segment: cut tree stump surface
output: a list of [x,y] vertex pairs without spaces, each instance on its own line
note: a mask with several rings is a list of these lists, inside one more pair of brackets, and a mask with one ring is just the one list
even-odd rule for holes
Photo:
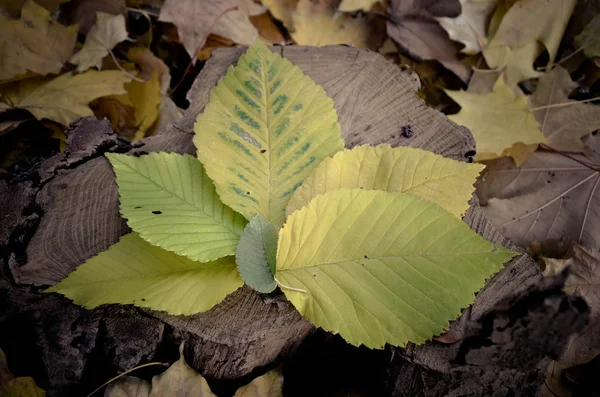
[[[0,343],[15,374],[35,375],[50,397],[86,393],[113,375],[143,362],[176,358],[178,345],[186,340],[186,359],[225,395],[254,376],[291,359],[291,367],[302,368],[301,358],[309,343],[331,346],[332,337],[314,329],[280,294],[262,295],[244,286],[208,312],[190,316],[173,316],[166,313],[120,305],[105,305],[90,311],[79,307],[60,295],[40,293],[40,288],[57,283],[82,263],[117,242],[129,229],[119,213],[117,189],[111,167],[103,154],[109,152],[140,154],[159,151],[195,154],[192,142],[194,120],[208,102],[210,91],[245,50],[241,49],[215,50],[188,94],[190,105],[182,120],[153,136],[132,144],[117,137],[106,120],[77,119],[67,133],[67,151],[46,160],[36,178],[16,185],[0,184],[2,199],[0,206],[0,240],[3,265],[0,286]],[[384,352],[371,352],[364,348],[342,347],[351,358],[366,355],[377,362],[381,392],[387,395],[414,395],[417,386],[429,392],[421,395],[480,395],[481,390],[495,390],[499,378],[514,396],[539,384],[548,355],[557,357],[569,334],[582,327],[587,317],[585,304],[560,292],[561,279],[542,280],[537,266],[524,254],[511,261],[485,285],[474,303],[452,327],[446,338],[465,339],[449,344],[434,342],[402,349],[387,348]],[[453,123],[417,97],[418,77],[405,73],[376,53],[343,46],[319,47],[273,47],[323,87],[334,100],[346,146],[387,143],[421,148],[463,162],[468,152],[475,150],[475,143],[468,130]],[[495,244],[516,248],[491,225],[474,199],[464,220],[472,229]],[[523,343],[530,343],[529,337],[560,327],[543,343],[516,368],[513,361],[496,359],[519,354]],[[286,385],[286,395],[300,395],[300,390],[317,395],[335,395],[302,389],[310,386],[300,383],[292,390]],[[496,306],[504,297],[522,294],[522,298],[503,309]],[[551,297],[558,306],[548,308],[532,297]],[[401,136],[401,127],[410,123],[415,134],[410,139]],[[554,319],[536,324],[522,324],[528,316]],[[508,321],[504,331],[489,330],[489,323]],[[295,385],[294,373],[289,372],[287,385]],[[520,313],[510,312],[516,302],[522,305]],[[526,377],[514,376],[518,368]]]

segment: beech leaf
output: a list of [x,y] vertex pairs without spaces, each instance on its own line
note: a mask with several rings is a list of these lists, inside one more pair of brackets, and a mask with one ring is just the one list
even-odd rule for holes
[[293,192],[319,162],[343,148],[339,125],[332,101],[321,86],[317,85],[297,67],[281,56],[270,51],[264,44],[257,42],[240,58],[236,67],[231,69],[211,91],[209,104],[196,120],[194,142],[198,151],[198,156],[215,185],[222,201],[249,219],[253,218],[257,213],[276,226],[283,224],[285,217],[285,208]]
[[358,346],[362,344],[370,348],[382,348],[387,343],[397,346],[405,346],[409,342],[421,344],[447,329],[450,321],[458,317],[462,309],[473,302],[475,293],[484,285],[485,280],[501,269],[504,263],[518,253],[496,246],[485,240],[452,214],[432,203],[408,194],[355,189],[332,191],[316,197],[305,207],[293,213],[280,231],[278,246],[276,277],[285,295],[301,314],[317,326],[334,333],[339,333],[348,343]]
[[304,181],[301,187],[296,190],[291,199],[286,210],[288,215],[306,205],[316,196],[333,190],[358,188],[370,190],[382,190],[390,192],[405,192],[433,202],[460,218],[469,207],[468,201],[471,199],[476,178],[484,167],[478,164],[470,164],[449,159],[424,150],[406,147],[393,148],[388,145],[380,145],[372,147],[366,145],[343,151],[321,162]]

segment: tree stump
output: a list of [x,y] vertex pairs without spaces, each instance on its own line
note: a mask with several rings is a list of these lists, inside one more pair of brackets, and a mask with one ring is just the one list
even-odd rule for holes
[[[565,275],[543,280],[535,263],[524,254],[513,260],[486,284],[472,305],[441,340],[402,349],[389,347],[379,352],[347,345],[338,337],[314,328],[278,293],[263,296],[244,286],[208,312],[190,316],[179,316],[122,305],[105,305],[90,311],[79,307],[60,295],[43,293],[41,288],[57,283],[86,260],[109,247],[129,230],[118,211],[118,195],[113,172],[103,153],[112,152],[139,154],[160,151],[195,154],[192,138],[194,120],[208,102],[210,90],[243,53],[243,49],[215,50],[188,94],[190,106],[182,120],[134,145],[117,137],[106,120],[82,119],[75,121],[67,133],[67,151],[45,161],[36,176],[15,185],[1,184],[0,239],[2,262],[0,288],[0,344],[15,375],[32,375],[50,396],[84,395],[119,372],[145,362],[175,360],[179,343],[186,340],[186,360],[206,376],[217,395],[230,395],[239,385],[276,366],[284,365],[284,395],[433,396],[532,395],[543,379],[548,357],[558,357],[569,334],[580,329],[587,321],[587,307],[581,299],[560,292]],[[272,47],[314,79],[334,100],[346,146],[387,143],[421,148],[463,162],[476,144],[466,128],[457,126],[417,97],[418,76],[405,73],[376,53],[343,46],[317,47]],[[464,222],[491,242],[515,249],[484,216],[474,196]],[[411,124],[414,135],[410,138],[401,136],[401,126]],[[152,369],[140,375],[152,375]]]

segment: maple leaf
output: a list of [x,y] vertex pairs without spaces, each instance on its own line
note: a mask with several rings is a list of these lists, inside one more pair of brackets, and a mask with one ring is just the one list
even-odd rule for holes
[[93,116],[92,110],[86,105],[94,99],[105,96],[125,93],[124,84],[130,80],[122,71],[104,71],[100,72],[91,70],[84,73],[76,75],[72,73],[67,73],[52,79],[30,79],[13,83],[5,87],[3,94],[0,100],[13,108],[26,109],[39,119],[46,118],[67,126],[71,121],[79,117]]
[[459,15],[461,10],[459,0],[435,0],[431,1],[419,0],[392,0],[389,7],[390,19],[387,23],[387,33],[396,43],[409,52],[410,55],[420,60],[426,60],[435,59],[441,63],[464,81],[468,81],[470,74],[470,69],[459,61],[458,56],[461,45],[451,40],[446,32],[434,18],[439,17],[455,17]]
[[275,18],[281,21],[286,28],[290,31],[294,30],[293,20],[292,15],[297,6],[299,0],[263,0],[262,3],[271,13]]
[[585,166],[588,161],[585,156],[575,155],[568,157],[555,153],[537,151],[518,169],[510,159],[502,159],[489,162],[476,186],[476,192],[481,202],[483,211],[501,233],[523,248],[527,248],[534,241],[561,240],[568,244],[569,240],[596,250],[600,248],[600,173],[598,165]]
[[477,144],[477,161],[505,156],[512,156],[519,165],[524,161],[528,153],[523,145],[536,145],[547,141],[540,131],[537,123],[533,114],[529,109],[527,96],[516,96],[511,88],[506,85],[502,79],[498,79],[491,93],[480,95],[462,91],[445,91],[449,96],[461,106],[460,113],[448,117],[453,121],[470,129]]
[[575,40],[579,46],[583,49],[586,55],[590,57],[600,57],[600,14],[597,14],[584,28],[582,32],[577,36],[576,35]]
[[[581,103],[577,101],[568,99],[569,94],[579,86],[572,81],[567,70],[559,66],[555,66],[552,70],[541,77],[534,93],[531,97],[531,106],[533,107],[535,116],[541,126],[541,130],[548,140],[549,145],[556,150],[571,152],[583,152],[584,148],[582,137],[600,128],[600,107],[590,104]],[[539,111],[534,109],[540,107]]]
[[442,17],[436,18],[439,23],[448,33],[449,37],[453,40],[463,43],[465,46],[461,51],[468,54],[480,53],[486,42],[486,31],[490,15],[492,14],[499,0],[460,0],[461,8],[461,12],[459,16],[453,18],[449,17]]
[[125,24],[125,19],[123,15],[114,15],[102,12],[97,12],[97,21],[90,31],[81,50],[71,58],[70,62],[78,66],[77,71],[82,72],[94,66],[101,70],[102,60],[108,54],[116,44],[128,39],[128,35]]
[[77,26],[64,26],[54,21],[48,11],[31,0],[27,0],[23,7],[20,20],[9,20],[0,14],[0,80],[12,79],[19,75],[23,75],[28,72],[43,75],[60,72],[64,63],[70,58],[77,39]]
[[174,24],[177,28],[179,35],[181,41],[191,58],[194,59],[197,51],[203,46],[214,24],[227,10],[232,9],[239,3],[235,0],[208,0],[204,1],[196,0],[166,0],[164,5],[161,9],[159,17],[159,21],[170,22]]
[[[512,86],[523,80],[540,76],[542,74],[533,69],[533,63],[543,48],[539,43],[543,44],[549,55],[548,64],[553,62],[565,29],[577,0],[523,0],[515,2],[502,18],[498,27],[482,51],[490,69],[505,68],[507,76],[507,84]],[[501,13],[506,9],[501,8]]]
[[546,267],[544,275],[555,275],[561,273],[568,265],[571,272],[564,286],[565,292],[581,296],[586,300],[590,309],[590,322],[584,330],[572,336],[562,357],[556,364],[554,369],[558,371],[591,361],[596,355],[600,354],[600,253],[596,250],[592,250],[574,243],[573,250],[573,257],[567,260],[562,260],[545,258]]

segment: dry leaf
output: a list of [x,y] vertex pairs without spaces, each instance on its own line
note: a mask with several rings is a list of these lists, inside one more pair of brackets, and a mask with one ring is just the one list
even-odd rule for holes
[[179,120],[183,117],[184,110],[178,107],[175,103],[171,98],[167,96],[163,96],[159,106],[158,121],[154,124],[146,135],[151,135],[164,129],[170,124]]
[[[506,156],[512,156],[520,165],[524,160],[524,156],[527,152],[527,145],[536,145],[547,141],[540,131],[533,114],[529,109],[527,97],[523,96],[515,96],[512,89],[505,84],[503,79],[499,79],[496,83],[492,92],[485,95],[479,95],[461,91],[445,91],[449,96],[462,107],[458,114],[449,116],[451,120],[470,129],[477,144],[477,160],[490,159]],[[524,145],[513,146],[520,143]]]
[[96,23],[97,12],[102,12],[114,15],[125,14],[126,10],[125,0],[69,0],[61,9],[61,16],[71,24],[79,24],[79,33],[87,35],[90,30]]
[[131,103],[126,103],[114,97],[104,97],[93,101],[90,105],[94,113],[97,118],[107,118],[110,122],[113,129],[118,135],[123,136],[131,140],[135,137],[135,133],[138,131],[135,114],[135,109]]
[[13,374],[9,370],[4,352],[0,349],[0,396],[5,397],[44,397],[46,393],[41,388],[37,387],[33,378],[29,377],[21,377],[15,378]]
[[231,47],[235,45],[231,40],[223,38],[219,36],[211,34],[208,38],[205,44],[201,50],[197,54],[197,59],[201,61],[208,60],[211,56],[213,51],[218,48],[224,48]]
[[539,42],[543,44],[549,54],[549,63],[553,62],[564,31],[577,0],[522,0],[516,2],[503,17],[495,33],[483,50],[483,53],[490,68],[506,68],[507,78],[507,84],[512,86],[524,80],[542,75],[533,69],[533,63],[542,50]]
[[269,14],[265,13],[257,16],[250,16],[251,21],[258,31],[259,36],[264,43],[268,45],[279,44],[285,44],[285,39],[277,26]]
[[585,54],[590,57],[600,57],[600,14],[597,14],[584,28],[582,32],[578,36],[574,37],[578,45],[583,48]]
[[92,27],[85,41],[83,48],[71,58],[70,62],[78,66],[77,70],[81,72],[93,67],[100,69],[102,64],[102,59],[109,54],[109,53],[116,44],[128,39],[128,35],[125,24],[125,19],[123,15],[114,15],[102,12],[97,12],[97,23]]
[[365,12],[369,12],[374,5],[382,1],[383,0],[342,0],[338,8],[339,11],[344,12],[353,12],[361,10]]
[[104,397],[148,397],[151,389],[150,383],[142,379],[131,376],[125,376],[120,378],[118,382],[110,383],[105,390]]
[[294,30],[292,15],[298,4],[298,0],[263,0],[262,3],[270,12],[276,19],[280,20],[283,24],[290,32]]
[[582,137],[600,128],[600,106],[582,103],[568,99],[569,94],[579,86],[572,81],[568,72],[560,66],[555,66],[552,70],[541,77],[534,93],[531,97],[531,108],[544,107],[559,104],[571,104],[567,106],[545,108],[533,112],[541,127],[541,131],[546,137],[550,146],[556,150],[571,152],[584,152]]
[[146,81],[150,79],[156,71],[158,73],[158,77],[160,82],[161,94],[166,95],[171,80],[170,71],[167,65],[159,58],[152,53],[148,48],[140,47],[130,48],[127,54],[128,58],[136,63],[137,66],[141,69],[139,75],[140,78]]
[[263,14],[267,12],[267,8],[257,3],[253,0],[239,0],[238,6],[240,10],[250,17],[259,15]]
[[282,386],[283,388],[283,377],[279,371],[274,370],[256,378],[250,383],[238,389],[233,397],[283,397]]
[[238,0],[166,0],[160,12],[159,21],[170,22],[177,27],[180,39],[191,58],[194,58],[196,53],[204,44],[215,22],[222,16],[224,12],[237,6]]
[[576,244],[573,247],[573,257],[567,260],[546,259],[545,275],[554,275],[560,273],[566,266],[570,267],[571,273],[566,281],[564,289],[567,293],[581,296],[585,299],[590,309],[590,321],[587,327],[581,332],[571,336],[566,349],[562,357],[557,363],[555,370],[559,371],[577,365],[589,362],[600,353],[600,254],[597,249],[591,250]]
[[125,93],[124,84],[130,80],[122,71],[104,71],[100,72],[91,70],[77,75],[67,73],[53,79],[30,79],[6,85],[0,100],[12,107],[28,110],[38,119],[46,118],[67,126],[71,121],[79,117],[92,116],[92,110],[86,105],[94,99],[105,96]]
[[470,69],[459,61],[458,56],[461,45],[451,40],[446,32],[434,18],[439,17],[457,17],[460,13],[460,4],[458,0],[435,0],[431,1],[419,0],[391,0],[390,9],[390,19],[387,23],[387,32],[399,45],[419,60],[437,60],[463,80],[464,82],[468,81],[470,74]]
[[48,11],[31,0],[27,0],[23,7],[20,20],[9,20],[0,14],[0,80],[6,80],[31,72],[43,75],[60,72],[64,63],[70,58],[76,42],[77,34],[77,26],[64,26],[54,21]]
[[[510,159],[502,159],[489,162],[476,186],[476,191],[486,215],[504,236],[511,238],[517,245],[526,248],[534,241],[545,241],[551,239],[574,242],[596,250],[600,248],[600,179],[600,172],[589,168],[570,158],[556,153],[536,152],[518,169]],[[586,158],[580,155],[572,155],[575,159],[585,162]]]
[[451,39],[462,43],[466,46],[461,51],[468,54],[473,54],[481,52],[482,48],[486,43],[486,30],[490,17],[494,10],[499,0],[460,0],[461,8],[461,14],[454,18],[446,17],[436,18],[440,24],[447,32]]
[[372,27],[366,16],[357,17],[337,12],[335,5],[336,2],[331,0],[300,0],[295,11],[292,15],[294,27],[294,31],[291,35],[295,42],[299,45],[321,46],[339,44],[351,44],[360,48],[365,48],[369,47],[369,41],[372,36]]
[[236,43],[244,45],[250,45],[254,43],[258,37],[258,31],[251,22],[249,16],[245,12],[240,9],[230,11],[221,16],[215,23],[211,31],[213,33],[231,40]]
[[[16,18],[20,13],[22,8],[26,1],[27,0],[0,0],[0,10],[3,10],[11,16]],[[57,11],[60,5],[71,0],[36,0],[36,3],[46,9],[51,13]]]

